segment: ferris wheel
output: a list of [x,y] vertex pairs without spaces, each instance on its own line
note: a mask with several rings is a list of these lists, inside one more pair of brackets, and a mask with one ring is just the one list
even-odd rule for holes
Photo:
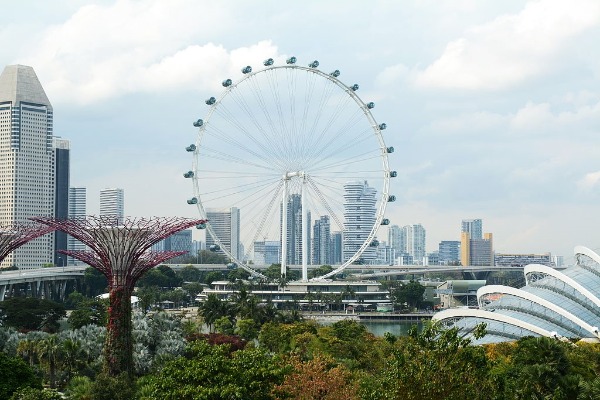
[[210,97],[205,102],[208,109],[205,117],[193,123],[198,129],[196,142],[185,149],[193,155],[193,167],[183,175],[193,181],[194,196],[186,202],[197,206],[201,217],[208,219],[208,223],[197,228],[206,230],[208,243],[212,243],[212,249],[224,252],[233,262],[253,275],[262,276],[254,266],[281,262],[281,273],[285,276],[287,266],[302,266],[302,280],[308,280],[308,265],[333,264],[334,271],[313,279],[323,279],[339,273],[352,263],[368,263],[375,259],[377,228],[390,223],[384,216],[387,203],[396,200],[389,192],[389,180],[397,174],[388,167],[388,155],[395,149],[386,146],[382,132],[386,127],[386,123],[377,123],[372,114],[373,102],[364,103],[358,96],[359,84],[346,85],[339,80],[340,70],[327,73],[318,69],[319,61],[314,61],[306,66],[298,65],[295,57],[289,57],[283,65],[275,65],[273,59],[264,60],[262,69],[254,71],[250,66],[244,67],[240,80],[225,79],[222,83],[224,90],[218,97]]

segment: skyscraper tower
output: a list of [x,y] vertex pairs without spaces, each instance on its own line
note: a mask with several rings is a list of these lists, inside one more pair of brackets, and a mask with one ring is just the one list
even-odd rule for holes
[[[87,214],[87,208],[86,204],[87,202],[86,187],[70,187],[69,190],[68,215],[69,218],[84,218]],[[67,241],[67,248],[71,251],[81,251],[86,250],[86,245],[71,236],[68,236]],[[82,264],[82,262],[71,257],[67,257],[67,265],[77,265]]]
[[483,239],[482,223],[482,219],[463,219],[461,226],[461,233],[464,232],[470,233],[469,234],[470,239]]
[[461,230],[460,257],[462,266],[483,266],[494,265],[493,238],[492,233],[488,233],[482,234],[482,219],[462,220]]
[[[286,236],[287,250],[287,265],[302,265],[302,259],[302,198],[299,193],[290,194],[287,207],[287,232]],[[308,238],[308,245],[311,241],[310,228],[311,215],[310,211],[307,212],[308,226],[308,230],[307,234]],[[309,264],[311,262],[310,244],[307,248],[307,258]],[[280,228],[283,224],[281,222],[283,219],[283,207],[280,207]]]
[[388,244],[391,248],[395,250],[396,254],[405,253],[407,252],[406,248],[406,244],[405,231],[397,225],[391,225],[388,231]]
[[100,216],[113,216],[123,220],[124,214],[124,190],[120,188],[108,188],[100,190]]
[[[367,239],[376,221],[376,190],[368,185],[367,181],[355,181],[344,184],[344,217],[343,250],[343,261],[350,259],[359,249]],[[365,264],[369,264],[375,262],[377,258],[376,248],[368,246],[359,259]]]
[[[53,109],[32,67],[20,65],[6,66],[0,77],[0,222],[7,225],[26,220],[34,216],[54,216],[55,202],[55,179],[53,138]],[[20,268],[36,268],[53,263],[54,235],[49,234],[32,241],[16,250],[6,257],[0,266],[5,267],[14,265]]]
[[315,221],[313,229],[313,264],[318,265],[333,264],[332,260],[330,224],[329,216],[320,216],[320,219]]
[[403,227],[404,234],[406,242],[406,251],[409,255],[413,257],[414,263],[418,265],[421,265],[426,254],[426,231],[424,227],[420,224],[415,224],[413,225],[408,225]]
[[[55,160],[55,217],[59,219],[65,219],[69,217],[69,196],[70,162],[70,144],[68,140],[62,139],[55,137],[53,141]],[[68,235],[64,232],[58,230],[54,232],[54,265],[59,266],[67,266],[67,256],[57,251],[61,250],[67,250],[68,246]]]
[[[241,253],[240,238],[240,209],[233,207],[226,211],[211,209],[207,209],[207,218],[212,229],[215,234],[220,240],[222,245],[235,257],[239,260],[244,257]],[[208,249],[212,246],[216,244],[211,235],[207,233],[206,240],[206,245]]]

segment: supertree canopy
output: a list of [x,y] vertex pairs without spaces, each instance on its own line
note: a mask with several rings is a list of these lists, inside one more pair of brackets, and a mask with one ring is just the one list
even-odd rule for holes
[[25,221],[6,225],[4,224],[0,224],[0,262],[2,262],[12,251],[30,241],[51,232],[55,230],[55,228],[47,225],[41,225],[31,221]]
[[177,251],[156,252],[150,250],[152,245],[177,232],[199,224],[205,224],[205,220],[171,217],[135,218],[119,218],[108,216],[90,216],[68,219],[58,219],[46,217],[36,217],[32,220],[67,233],[88,246],[89,250],[83,251],[60,251],[84,262],[102,272],[107,278],[109,285],[109,318],[105,348],[105,368],[107,373],[114,376],[124,373],[133,376],[133,353],[131,307],[131,295],[137,281],[145,272],[168,259],[186,253]]

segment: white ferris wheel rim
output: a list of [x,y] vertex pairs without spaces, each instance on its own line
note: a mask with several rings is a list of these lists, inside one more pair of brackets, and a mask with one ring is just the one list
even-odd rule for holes
[[[222,102],[233,90],[251,78],[269,71],[284,70],[310,72],[333,83],[355,102],[364,114],[379,145],[381,161],[381,170],[383,182],[379,204],[376,210],[375,222],[371,228],[367,237],[358,250],[351,257],[329,273],[310,279],[311,280],[322,280],[342,272],[350,265],[357,261],[363,253],[371,244],[376,237],[377,232],[383,221],[388,200],[390,196],[389,190],[390,170],[388,159],[388,153],[382,133],[382,128],[376,121],[368,105],[357,95],[355,90],[340,81],[337,77],[313,67],[306,67],[292,64],[272,65],[249,73],[245,73],[242,78],[226,87],[210,107],[203,124],[199,127],[195,144],[196,148],[193,152],[193,180],[194,195],[197,199],[197,207],[201,216],[205,218],[207,213],[202,200],[202,194],[197,172],[198,170],[199,153],[206,128],[210,124],[211,118]],[[209,222],[206,226],[206,230],[220,248],[237,266],[242,268],[253,276],[265,278],[265,276],[232,254],[232,252],[224,246],[221,240],[212,228]]]

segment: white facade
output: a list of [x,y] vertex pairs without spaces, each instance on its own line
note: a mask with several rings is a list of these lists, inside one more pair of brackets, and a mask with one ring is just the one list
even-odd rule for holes
[[[206,214],[207,214],[208,223],[214,233],[220,241],[222,246],[224,246],[233,256],[239,260],[242,258],[240,243],[240,209],[233,207],[226,211],[212,209],[208,209]],[[207,232],[206,241],[206,247],[209,248],[211,246],[216,244],[213,238]]]
[[416,224],[412,225],[408,225],[403,227],[404,236],[406,241],[406,252],[411,256],[416,264],[422,264],[423,260],[426,255],[426,232],[424,227],[420,224]]
[[[55,191],[54,150],[52,145],[53,127],[53,109],[32,67],[18,65],[6,66],[0,77],[0,223],[7,225],[27,220],[31,216],[54,216]],[[21,247],[13,252],[2,262],[1,267],[8,267],[14,265],[20,268],[37,268],[53,262],[54,235],[46,235]]]
[[[69,187],[69,194],[68,217],[71,218],[81,218],[87,216],[87,192],[85,187]],[[86,250],[86,245],[69,235],[67,239],[67,246],[68,250],[74,250],[79,251]],[[82,264],[82,262],[70,257],[67,259],[68,265],[77,265]]]
[[119,218],[124,218],[124,193],[123,189],[119,188],[107,188],[100,191],[100,216],[113,216]]
[[[343,261],[348,260],[355,254],[367,239],[376,221],[376,190],[368,185],[367,181],[355,181],[344,184],[344,217],[343,250]],[[376,247],[367,247],[361,256],[363,264],[370,264],[375,262],[377,258]]]

